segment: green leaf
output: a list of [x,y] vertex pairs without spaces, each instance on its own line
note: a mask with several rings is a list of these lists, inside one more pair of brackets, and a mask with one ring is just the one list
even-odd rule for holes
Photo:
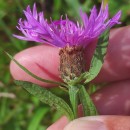
[[40,107],[36,112],[33,117],[30,123],[29,124],[29,125],[27,130],[37,130],[39,125],[41,121],[45,115],[49,110],[48,108],[44,108]]
[[79,88],[76,86],[69,86],[69,91],[70,101],[73,109],[75,120],[77,118],[78,110],[78,94]]
[[108,45],[109,35],[109,31],[111,30],[106,30],[100,37],[97,44],[96,49],[92,58],[89,71],[89,75],[87,71],[86,73],[86,78],[85,83],[87,83],[94,79],[98,74],[100,71],[102,67],[104,61],[104,57],[106,54]]
[[98,114],[95,106],[93,103],[93,102],[90,97],[85,88],[83,85],[80,85],[79,93],[79,97],[83,107],[84,115],[84,116],[88,116],[97,115]]
[[66,86],[66,84],[60,82],[50,81],[52,80],[47,80],[37,76],[31,72],[23,66],[10,55],[9,53],[5,52],[10,58],[11,59],[24,71],[31,76],[36,79],[40,81],[48,83],[55,84],[63,86]]
[[20,86],[21,86],[25,89],[31,94],[35,96],[42,101],[42,102],[47,104],[54,108],[63,114],[65,114],[70,120],[74,119],[74,116],[72,111],[68,104],[62,99],[58,97],[52,93],[48,90],[37,85],[29,82],[24,81],[20,81],[16,80],[15,83]]

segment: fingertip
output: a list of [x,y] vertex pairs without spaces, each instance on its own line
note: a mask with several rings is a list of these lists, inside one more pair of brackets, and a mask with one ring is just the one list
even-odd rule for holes
[[96,130],[94,129],[99,130],[107,130],[107,129],[104,123],[103,122],[103,121],[95,119],[95,117],[90,117],[90,120],[89,117],[81,117],[83,118],[79,118],[74,120],[67,125],[64,129],[65,130]]
[[[58,53],[58,48],[53,48],[55,47],[40,45],[42,46],[37,46],[27,49],[23,51],[22,51],[14,56],[15,59],[22,65],[34,74],[42,78],[55,81],[59,81],[60,80],[59,76],[58,67],[59,60]],[[37,80],[23,71],[21,68],[12,61],[11,60],[10,66],[10,70],[12,75],[15,80],[22,80],[31,82],[47,87],[51,86],[51,84],[45,83],[42,82]]]
[[92,116],[90,117],[85,117],[77,119],[69,123],[64,129],[65,130],[88,130],[86,129],[91,130],[96,130],[94,129],[99,130],[128,130],[130,129],[130,125],[129,120],[130,122],[130,117],[126,116]]
[[65,116],[61,118],[56,122],[54,124],[47,128],[47,130],[63,130],[66,125],[68,124],[68,121],[67,116],[66,118]]

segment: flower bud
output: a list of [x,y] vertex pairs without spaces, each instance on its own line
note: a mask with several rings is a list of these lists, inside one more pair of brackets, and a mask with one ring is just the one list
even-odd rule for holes
[[85,52],[83,47],[81,46],[67,46],[65,47],[59,50],[61,51],[59,52],[60,58],[60,75],[62,79],[66,82],[72,80],[73,80],[77,77],[79,77],[84,71],[85,73],[85,67],[84,52]]

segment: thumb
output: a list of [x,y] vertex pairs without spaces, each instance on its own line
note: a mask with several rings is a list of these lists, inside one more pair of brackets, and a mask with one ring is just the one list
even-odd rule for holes
[[65,130],[130,130],[130,116],[93,116],[89,117],[85,117],[77,119],[69,123],[64,129]]

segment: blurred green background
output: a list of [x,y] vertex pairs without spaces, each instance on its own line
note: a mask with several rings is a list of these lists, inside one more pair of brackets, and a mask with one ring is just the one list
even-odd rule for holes
[[[68,14],[69,18],[74,20],[78,20],[79,12],[79,7],[89,14],[90,10],[95,3],[99,9],[100,7],[101,0],[34,0],[0,0],[0,130],[44,130],[51,124],[57,120],[61,115],[57,112],[46,105],[41,103],[39,100],[29,94],[21,88],[16,86],[14,83],[9,71],[9,67],[10,59],[3,53],[3,49],[13,55],[22,50],[29,47],[36,45],[37,44],[32,42],[28,43],[25,41],[21,41],[12,37],[12,33],[19,33],[16,28],[17,22],[20,17],[23,17],[23,9],[25,9],[27,5],[31,5],[32,8],[34,2],[38,3],[37,4],[38,10],[43,10],[47,18],[51,17],[54,19],[59,19],[61,14]],[[130,24],[130,0],[109,0],[110,16],[114,15],[118,10],[122,10],[122,19],[121,17],[122,24],[119,26],[125,26]],[[58,93],[60,95],[62,94],[59,90]],[[58,92],[55,88],[53,91]]]

